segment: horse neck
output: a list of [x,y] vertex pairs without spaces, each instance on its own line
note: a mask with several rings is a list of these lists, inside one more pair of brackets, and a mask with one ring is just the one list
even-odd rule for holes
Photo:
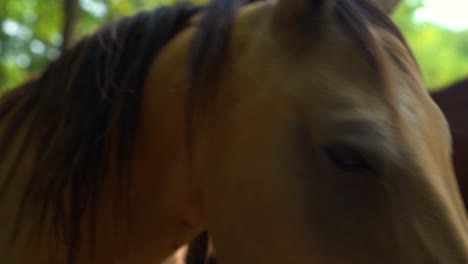
[[[156,247],[168,253],[175,251],[181,245],[190,241],[204,229],[203,188],[203,179],[196,168],[200,163],[195,160],[190,160],[187,132],[187,69],[188,53],[194,30],[192,28],[183,32],[170,41],[154,62],[149,70],[143,93],[140,121],[133,152],[134,156],[132,167],[133,204],[138,205],[132,215],[142,215],[133,219],[147,219],[138,225],[142,227],[141,232],[157,234],[161,244]],[[152,204],[148,207],[138,207],[149,202]],[[197,153],[197,148],[192,149]]]

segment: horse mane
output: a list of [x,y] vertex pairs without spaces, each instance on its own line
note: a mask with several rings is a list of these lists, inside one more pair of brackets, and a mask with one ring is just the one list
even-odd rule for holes
[[[18,168],[24,155],[33,148],[35,160],[31,165],[31,175],[21,202],[17,217],[17,223],[22,218],[27,205],[32,201],[39,207],[41,218],[40,228],[46,222],[52,222],[57,236],[62,234],[68,249],[68,258],[71,263],[79,246],[82,231],[80,227],[86,212],[90,213],[93,223],[96,213],[96,201],[109,173],[109,162],[117,165],[115,180],[123,189],[127,160],[130,154],[140,111],[140,100],[148,68],[157,52],[176,34],[188,26],[189,20],[201,8],[186,3],[139,13],[132,17],[122,18],[100,29],[96,33],[81,40],[77,45],[63,53],[56,61],[52,62],[40,77],[0,97],[0,125],[2,129],[0,133],[0,156],[16,155],[5,173],[6,180],[0,182],[0,200],[11,183]],[[21,127],[26,127],[29,132],[18,150],[12,151],[12,140]],[[13,240],[19,230],[19,223],[11,235]]]

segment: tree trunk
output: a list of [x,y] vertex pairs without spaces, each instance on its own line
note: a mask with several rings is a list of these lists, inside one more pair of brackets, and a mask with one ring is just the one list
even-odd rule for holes
[[62,50],[64,50],[68,48],[73,45],[74,38],[76,26],[79,16],[79,0],[64,0],[64,18],[63,37]]

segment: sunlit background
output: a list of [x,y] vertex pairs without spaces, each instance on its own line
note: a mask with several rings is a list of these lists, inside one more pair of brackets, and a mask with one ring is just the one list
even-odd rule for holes
[[[467,16],[468,0],[403,0],[393,17],[394,20],[402,31],[410,44],[422,69],[425,82],[429,89],[438,89],[461,79],[468,78],[468,20]],[[61,47],[64,16],[63,7],[63,0],[0,0],[0,90],[14,87],[32,76],[39,74],[50,61],[59,56]],[[79,0],[80,9],[75,40],[91,32],[98,26],[115,18],[122,15],[130,15],[140,10],[172,4],[178,0]],[[203,4],[205,0],[193,1],[198,4]]]
[[[468,1],[464,0],[424,0],[423,2],[424,6],[415,11],[414,15],[413,15],[416,22],[431,22],[455,31],[460,31],[468,29],[468,21],[467,17],[468,5]],[[406,1],[411,5],[417,5],[419,1]]]

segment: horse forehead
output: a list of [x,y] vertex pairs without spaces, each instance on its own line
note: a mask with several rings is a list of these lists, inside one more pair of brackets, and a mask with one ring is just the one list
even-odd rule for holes
[[[401,93],[401,89],[410,89],[402,93],[414,93],[412,85],[417,90],[422,90],[419,84],[398,79],[402,75],[408,75],[410,79],[418,79],[416,66],[403,42],[386,30],[370,24],[373,43],[364,42],[338,21],[332,21],[324,26],[322,33],[312,31],[299,36],[295,30],[286,33],[290,38],[285,41],[276,39],[268,30],[270,25],[264,23],[265,12],[273,12],[272,5],[263,3],[244,8],[240,13],[234,27],[233,41],[234,47],[243,47],[247,38],[256,40],[250,42],[248,56],[240,56],[235,52],[233,57],[241,61],[241,73],[249,68],[247,64],[260,68],[267,69],[270,80],[264,80],[265,84],[283,79],[293,79],[283,89],[289,89],[299,83],[298,87],[310,86],[310,89],[298,88],[300,94],[307,93],[306,99],[313,93],[314,96],[321,93],[336,101],[367,104],[371,101],[382,104],[379,108],[383,108],[384,101],[391,100],[403,100],[397,96],[384,97],[388,93],[383,89],[390,89],[390,93]],[[373,45],[384,54],[367,54],[362,45]],[[402,101],[411,118],[415,119],[414,113],[409,110],[412,102]],[[376,59],[380,65],[374,65],[372,59]],[[238,52],[245,53],[245,49],[237,48]],[[382,56],[378,58],[369,58],[369,56]],[[257,33],[252,33],[252,29],[257,29]],[[385,82],[390,82],[387,88]],[[263,22],[263,26],[257,26]]]

